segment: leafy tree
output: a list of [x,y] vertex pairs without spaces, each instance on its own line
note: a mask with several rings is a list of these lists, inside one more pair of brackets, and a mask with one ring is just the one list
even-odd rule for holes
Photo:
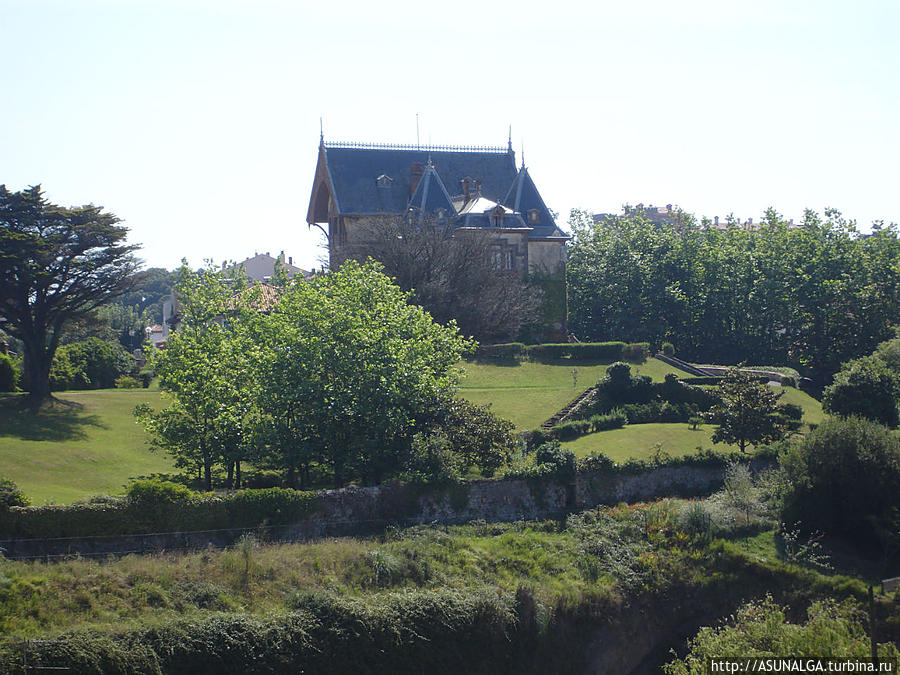
[[138,263],[132,254],[137,246],[123,244],[128,229],[118,225],[120,219],[96,206],[65,208],[46,202],[38,185],[19,192],[11,192],[0,184],[0,319],[4,329],[24,343],[24,365],[23,382],[32,404],[38,404],[50,396],[49,372],[63,331],[68,323],[127,291]]
[[721,443],[737,444],[743,454],[748,444],[758,445],[779,440],[784,437],[787,427],[787,422],[779,410],[778,401],[784,392],[776,393],[769,386],[755,382],[753,378],[736,367],[731,367],[718,385],[718,393],[722,401],[707,413],[707,419],[718,425],[713,435],[713,443]]
[[801,442],[793,444],[779,459],[790,485],[784,500],[782,519],[787,524],[800,523],[806,531],[820,530],[830,534],[848,537],[870,548],[877,542],[879,530],[895,526],[896,513],[900,512],[900,441],[890,430],[874,422],[856,417],[827,419]]
[[900,421],[897,405],[897,396],[900,391],[900,374],[889,369],[883,361],[875,356],[861,358],[847,363],[836,375],[833,384],[825,389],[822,402],[825,412],[843,416],[857,415],[891,427],[896,427]]
[[246,358],[246,317],[252,312],[244,305],[253,299],[232,294],[241,287],[229,285],[223,277],[211,269],[194,274],[184,265],[179,271],[177,291],[181,305],[181,328],[168,339],[165,350],[150,350],[149,362],[160,378],[160,387],[172,401],[163,409],[155,411],[145,404],[136,408],[136,414],[151,434],[151,444],[167,451],[175,458],[177,466],[199,470],[206,490],[212,489],[212,467],[224,460],[240,474],[240,459],[246,455],[253,432],[248,423],[253,381]]
[[272,421],[272,427],[289,446],[279,448],[285,457],[289,485],[299,469],[315,460],[326,464],[339,487],[354,473],[367,482],[377,482],[400,467],[398,448],[408,448],[418,412],[451,391],[458,379],[452,367],[472,344],[460,337],[452,320],[447,326],[437,325],[424,309],[407,303],[408,296],[384,275],[379,264],[348,261],[338,270],[306,282],[294,279],[285,289],[272,313],[259,321],[257,342],[263,347],[258,354],[259,407]]

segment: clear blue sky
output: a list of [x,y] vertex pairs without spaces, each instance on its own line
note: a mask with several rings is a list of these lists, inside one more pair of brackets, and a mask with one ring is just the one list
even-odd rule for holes
[[510,123],[517,153],[524,142],[526,161],[549,206],[565,216],[572,206],[609,213],[628,203],[677,204],[695,214],[758,218],[769,205],[795,219],[807,208],[837,207],[866,230],[873,219],[900,222],[897,163],[900,156],[900,3],[893,1],[666,1],[522,3],[328,2],[226,1],[0,0],[0,182],[15,190],[41,182],[50,200],[67,205],[98,203],[124,219],[148,264],[173,268],[181,258],[242,259],[256,252],[284,250],[303,266],[317,266],[319,237],[305,222],[322,116],[326,139],[415,143],[418,112],[422,143],[504,145]]

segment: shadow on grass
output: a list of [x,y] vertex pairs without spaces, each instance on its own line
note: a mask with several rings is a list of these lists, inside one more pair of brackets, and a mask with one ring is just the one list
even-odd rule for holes
[[36,410],[28,406],[24,395],[0,395],[0,437],[14,437],[22,440],[45,441],[63,441],[82,440],[86,438],[85,427],[105,427],[98,416],[83,413],[83,404],[52,398]]

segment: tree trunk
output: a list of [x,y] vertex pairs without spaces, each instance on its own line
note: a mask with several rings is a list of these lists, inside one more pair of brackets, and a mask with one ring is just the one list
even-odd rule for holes
[[240,459],[235,461],[235,489],[241,489],[242,485],[242,480],[241,463]]
[[229,490],[233,488],[234,478],[234,461],[227,461],[227,471],[226,486]]
[[24,388],[29,392],[28,399],[31,405],[38,405],[51,397],[49,378],[50,360],[41,345],[32,343],[26,343],[24,352],[23,375]]
[[211,491],[212,488],[211,483],[211,461],[205,457],[203,463],[204,481],[205,491]]

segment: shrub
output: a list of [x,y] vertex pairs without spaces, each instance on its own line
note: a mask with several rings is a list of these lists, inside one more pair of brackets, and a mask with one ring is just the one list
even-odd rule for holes
[[526,351],[526,347],[523,343],[515,342],[490,345],[479,345],[474,352],[474,358],[477,360],[494,360],[515,361],[525,356]]
[[672,357],[675,355],[675,349],[674,345],[670,342],[663,342],[661,346],[661,350],[662,354]]
[[153,478],[149,479],[132,481],[126,492],[127,499],[130,504],[138,506],[155,506],[161,504],[169,504],[184,501],[188,501],[198,496],[193,490],[179,483]]
[[586,434],[590,433],[592,425],[590,421],[586,420],[570,421],[562,423],[553,427],[550,431],[553,438],[561,440],[570,440]]
[[0,392],[12,392],[16,391],[18,378],[18,369],[10,356],[4,353],[0,353]]
[[646,342],[628,344],[623,348],[621,358],[627,361],[638,363],[643,363],[650,354],[649,343],[647,342]]
[[547,361],[551,362],[566,359],[581,361],[606,361],[622,359],[627,344],[623,342],[599,342],[595,343],[558,343],[527,346],[526,350],[529,358],[538,361]]
[[589,420],[591,427],[591,431],[597,432],[602,431],[620,428],[624,426],[629,422],[626,413],[621,409],[616,409],[605,415],[594,415]]
[[141,383],[137,378],[125,375],[118,377],[115,381],[115,388],[120,389],[135,389],[141,387]]
[[841,535],[870,548],[886,530],[896,527],[894,520],[900,505],[900,440],[885,427],[861,418],[829,418],[801,441],[790,446],[779,458],[789,485],[784,500],[782,521],[786,523],[801,523],[806,532],[820,530],[830,534]]
[[61,346],[57,351],[51,369],[50,376],[51,390],[72,389],[93,389],[113,387],[117,378],[123,375],[135,375],[137,368],[137,361],[118,343],[106,342],[98,338],[92,337],[85,340]]
[[0,477],[0,509],[7,509],[14,506],[29,506],[30,500],[18,486],[10,479],[4,477]]
[[143,388],[149,388],[150,385],[155,374],[152,370],[144,369],[139,372],[138,377],[140,381]]
[[896,401],[900,385],[897,374],[890,370],[879,360],[873,357],[865,357],[845,364],[841,371],[835,376],[833,384],[825,388],[823,399],[823,411],[837,415],[846,416],[857,415],[895,428],[900,420]]
[[576,470],[576,459],[574,453],[570,450],[563,448],[558,441],[551,441],[539,447],[536,451],[535,456],[535,460],[544,475],[552,475],[561,478],[574,478]]

